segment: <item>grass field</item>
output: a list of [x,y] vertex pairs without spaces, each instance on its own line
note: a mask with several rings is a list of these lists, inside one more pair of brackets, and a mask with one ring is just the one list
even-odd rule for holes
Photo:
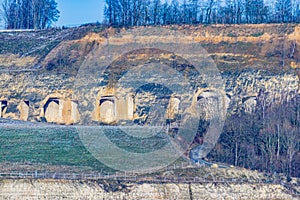
[[[90,171],[114,172],[114,170],[109,168],[93,157],[93,156],[86,148],[83,143],[78,130],[76,127],[58,126],[33,126],[33,127],[18,125],[20,126],[0,126],[0,171],[32,171],[32,169],[37,169],[51,171],[75,172]],[[144,153],[153,151],[162,147],[168,142],[166,137],[161,134],[154,135],[146,138],[137,138],[131,135],[128,135],[121,131],[115,128],[105,128],[105,136],[114,144],[119,148],[124,149],[130,152]]]
[[5,163],[20,163],[43,164],[51,166],[55,165],[84,167],[87,166],[96,170],[106,169],[104,165],[94,158],[86,149],[79,138],[78,134],[74,128],[56,128],[52,127],[42,128],[31,128],[0,128],[0,162]]

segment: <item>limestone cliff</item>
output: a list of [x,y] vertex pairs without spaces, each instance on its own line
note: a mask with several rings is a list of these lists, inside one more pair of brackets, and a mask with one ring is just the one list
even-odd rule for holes
[[[111,84],[112,77],[120,73],[130,65],[137,65],[146,59],[170,62],[176,62],[177,66],[181,66],[183,71],[187,69],[182,60],[171,55],[154,52],[134,52],[115,63],[108,75],[109,80],[105,80],[102,74],[95,78],[96,85],[89,86],[89,91],[82,90],[83,97],[74,94],[74,83],[83,67],[82,63],[90,56],[95,53],[105,45],[109,37],[124,32],[123,37],[108,41],[114,45],[125,45],[133,39],[126,29],[105,29],[91,26],[76,29],[52,30],[47,36],[45,31],[22,33],[1,33],[2,43],[0,51],[0,57],[1,75],[0,79],[1,91],[0,101],[1,105],[1,117],[32,121],[51,122],[61,124],[89,124],[96,122],[112,124],[117,123],[129,123],[133,122],[144,123],[149,120],[147,110],[144,105],[147,101],[153,104],[158,100],[156,95],[152,96],[145,91],[133,94],[126,94],[130,91],[123,90],[122,94],[117,94]],[[247,112],[253,112],[260,94],[264,93],[270,105],[291,99],[298,94],[299,79],[297,75],[300,56],[299,46],[300,42],[300,26],[291,24],[283,25],[273,25],[244,25],[178,26],[166,27],[184,32],[185,36],[180,37],[179,42],[183,44],[189,41],[200,43],[213,59],[217,66],[225,83],[225,94],[229,104],[229,114],[241,109]],[[168,118],[175,118],[175,114],[181,114],[178,105],[169,103],[174,102],[180,103],[180,99],[170,95],[171,101],[165,105]],[[192,89],[195,96],[203,96],[211,90],[198,81]],[[136,38],[136,40],[142,42],[153,39],[154,36]]]

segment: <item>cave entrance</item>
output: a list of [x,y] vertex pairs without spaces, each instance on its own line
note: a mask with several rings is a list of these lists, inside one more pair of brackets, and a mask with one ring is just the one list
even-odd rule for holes
[[29,105],[29,101],[22,101],[19,105],[20,116],[20,120],[25,121],[27,121],[29,116],[29,107],[30,109]]
[[4,118],[3,117],[7,109],[7,103],[8,105],[7,101],[3,100],[1,101],[0,102],[0,118]]
[[115,105],[116,101],[114,96],[104,96],[106,97],[101,97],[100,102],[100,121],[106,123],[111,123],[115,121],[116,119],[116,107]]
[[44,110],[45,118],[47,122],[59,122],[60,118],[61,120],[60,111],[60,103],[59,99],[55,98],[50,98],[46,103],[44,106]]

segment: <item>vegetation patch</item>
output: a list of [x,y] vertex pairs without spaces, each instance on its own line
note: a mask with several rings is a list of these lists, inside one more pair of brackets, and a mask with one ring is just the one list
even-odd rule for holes
[[251,34],[252,37],[259,37],[263,35],[265,33],[263,32],[259,32]]

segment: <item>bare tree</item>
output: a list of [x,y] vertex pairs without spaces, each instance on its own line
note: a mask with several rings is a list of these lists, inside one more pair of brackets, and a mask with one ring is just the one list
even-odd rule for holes
[[205,22],[209,24],[211,23],[211,16],[213,8],[215,4],[215,0],[210,0],[207,2],[206,13]]
[[199,0],[190,0],[191,17],[191,23],[193,23],[193,24],[198,22],[199,6]]
[[59,16],[59,12],[57,8],[57,4],[55,0],[4,0],[2,5],[6,27],[6,28],[11,29],[43,29],[49,27],[53,22],[57,21]]
[[186,24],[205,23],[209,24],[214,23],[228,23],[232,24],[249,23],[288,22],[300,20],[300,3],[296,0],[278,0],[270,2],[262,0],[225,0],[225,4],[219,3],[222,1],[210,0],[201,1],[197,0],[174,0],[170,1],[154,0],[105,0],[106,4],[105,9],[105,16],[106,20],[109,24],[116,25],[129,26],[159,24]]
[[300,141],[299,133],[299,129],[295,127],[290,126],[290,125],[287,121],[284,125],[284,141],[283,145],[286,150],[287,163],[287,170],[286,174],[291,177],[292,169],[292,165],[294,157],[299,150],[299,139]]
[[153,6],[152,10],[153,22],[154,25],[161,24],[161,12],[162,8],[161,1],[159,0],[153,0]]
[[275,4],[275,8],[276,12],[277,22],[281,22],[282,23],[287,22],[291,22],[292,20],[292,5],[291,0],[277,0]]

